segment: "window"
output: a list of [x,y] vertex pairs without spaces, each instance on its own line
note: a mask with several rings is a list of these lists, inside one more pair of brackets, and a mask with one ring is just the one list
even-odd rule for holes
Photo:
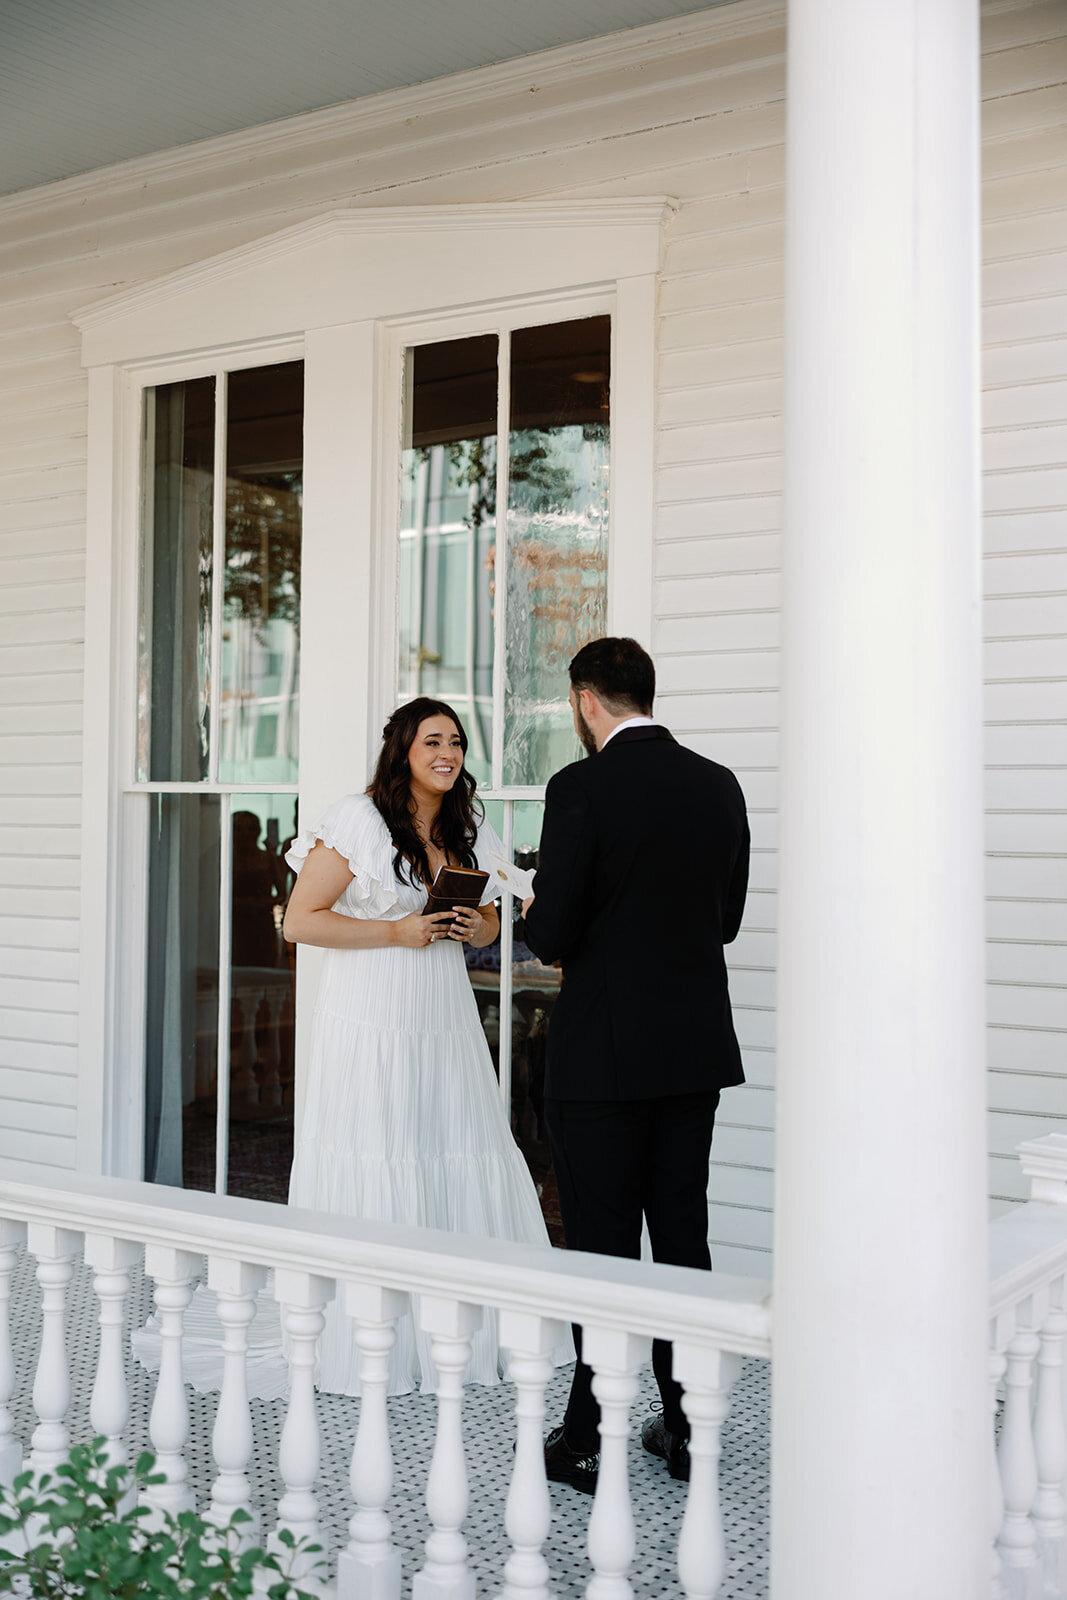
[[[573,753],[564,676],[576,630],[650,634],[656,274],[670,201],[642,197],[461,206],[360,207],[335,211],[131,288],[74,314],[89,375],[86,642],[81,888],[94,935],[84,941],[79,1027],[78,1160],[82,1170],[152,1176],[248,1194],[241,1161],[259,1138],[285,1140],[293,1069],[292,972],[270,962],[263,903],[277,922],[286,887],[277,862],[292,829],[297,792],[308,817],[366,780],[385,714],[417,685],[460,701],[495,823],[517,853],[538,840],[544,777]],[[525,1005],[535,1048],[550,1001],[512,965],[507,922],[486,1028]],[[297,1116],[301,1040],[310,1024],[319,953],[305,950],[296,966]],[[603,405],[610,380],[611,552],[605,542]],[[445,413],[437,439],[430,395],[437,358]],[[499,1052],[506,1093],[511,1032],[506,1027]],[[537,1067],[523,1035],[515,1072]],[[470,342],[466,374],[446,347]]]
[[[144,1172],[151,1181],[282,1200],[262,1187],[261,1172],[287,1170],[291,1148],[293,1095],[293,965],[279,929],[290,882],[282,853],[295,828],[298,735],[303,401],[303,363],[288,362],[162,384],[145,390],[141,592],[138,659],[137,778],[149,797]],[[268,1146],[274,1158],[269,1164],[256,1158]]]
[[[404,350],[404,407],[396,677],[398,702],[424,693],[452,704],[467,727],[468,760],[491,819],[521,866],[536,866],[544,787],[553,772],[581,755],[570,711],[568,664],[581,645],[607,631],[611,360],[611,317],[603,314],[410,345]],[[507,896],[500,941],[488,950],[468,952],[471,978],[504,1093],[511,1098],[513,1127],[535,1172],[548,1167],[541,1115],[545,1037],[560,975],[541,966],[524,942],[521,909]]]

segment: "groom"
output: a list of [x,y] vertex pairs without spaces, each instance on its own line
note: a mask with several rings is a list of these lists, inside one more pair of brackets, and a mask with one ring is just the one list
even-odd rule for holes
[[[655,1261],[709,1269],[707,1171],[719,1090],[744,1080],[732,1022],[723,947],[737,936],[747,889],[749,838],[743,794],[732,772],[680,745],[652,716],[656,669],[647,653],[631,638],[602,638],[583,647],[570,663],[570,699],[577,733],[591,758],[560,770],[548,784],[534,898],[525,902],[526,942],[544,963],[562,962],[563,982],[548,1031],[545,1110],[568,1248],[637,1259],[645,1219]],[[549,1434],[544,1448],[548,1477],[592,1493],[599,1468],[599,1411],[576,1327],[578,1361],[563,1424]],[[688,1428],[667,1342],[654,1342],[653,1365],[664,1408],[641,1431],[645,1448],[665,1459],[672,1478],[689,1478]]]

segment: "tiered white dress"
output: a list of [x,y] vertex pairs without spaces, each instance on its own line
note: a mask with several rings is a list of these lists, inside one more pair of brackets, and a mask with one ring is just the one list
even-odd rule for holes
[[[289,1204],[336,1214],[550,1247],[532,1178],[510,1132],[459,942],[443,939],[425,947],[326,951],[313,1021],[304,1110],[291,1176]],[[346,916],[395,921],[425,905],[425,890],[397,880],[389,831],[369,796],[352,794],[335,803],[293,843],[286,860],[296,872],[320,839],[346,859],[354,878],[333,909]],[[211,1294],[199,1290],[186,1318],[186,1375],[198,1389],[215,1388],[222,1382],[221,1333]],[[317,1384],[327,1392],[359,1394],[358,1359],[351,1321],[336,1302],[327,1307]],[[263,1294],[251,1332],[250,1391],[268,1397],[280,1393],[286,1381],[276,1307]],[[402,1319],[391,1360],[389,1393],[436,1387],[428,1342],[408,1316]],[[487,1310],[475,1339],[466,1381],[490,1385],[499,1379],[496,1317]],[[483,823],[476,846],[479,865],[489,871],[488,852],[504,853],[494,830]],[[149,1327],[135,1337],[135,1349],[146,1365],[158,1366],[158,1338]],[[574,1359],[569,1343],[555,1354],[559,1364]],[[492,877],[482,903],[495,897]]]

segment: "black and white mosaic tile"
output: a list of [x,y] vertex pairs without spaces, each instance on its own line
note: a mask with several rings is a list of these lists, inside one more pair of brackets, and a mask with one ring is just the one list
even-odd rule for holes
[[[723,1432],[720,1482],[728,1567],[719,1600],[765,1600],[768,1591],[769,1367],[764,1361],[745,1361]],[[464,1528],[480,1595],[489,1596],[499,1587],[509,1547],[503,1522],[512,1461],[514,1389],[505,1382],[495,1387],[470,1386],[465,1392],[464,1430],[471,1504]],[[643,1373],[629,1454],[637,1549],[630,1575],[636,1600],[682,1600],[676,1569],[677,1538],[685,1507],[686,1487],[671,1480],[663,1462],[646,1454],[639,1441],[640,1422],[656,1392],[650,1369]],[[434,1441],[436,1401],[416,1393],[388,1401],[395,1470],[390,1512],[395,1539],[402,1552],[405,1595],[421,1562],[430,1526],[422,1496]],[[352,1509],[348,1472],[360,1403],[345,1396],[318,1396],[322,1451],[319,1497],[323,1530],[332,1558],[345,1543]],[[545,1548],[557,1600],[580,1600],[592,1573],[585,1546],[590,1498],[562,1486],[550,1485],[553,1521]],[[67,1298],[67,1340],[74,1399],[67,1419],[75,1442],[92,1437],[88,1411],[99,1338],[90,1274],[79,1261]],[[40,1336],[40,1298],[31,1260],[23,1256],[13,1285],[12,1333],[19,1379],[12,1406],[16,1435],[27,1445],[35,1423],[31,1394]],[[284,1414],[282,1401],[251,1403],[255,1443],[250,1471],[264,1527],[270,1529],[281,1490],[276,1458]],[[189,1392],[192,1432],[187,1456],[190,1480],[203,1509],[213,1476],[210,1443],[218,1395]],[[138,1364],[130,1363],[130,1454],[148,1446],[148,1419],[154,1381]],[[561,1418],[570,1381],[569,1367],[556,1372],[547,1394],[547,1426]],[[130,1298],[130,1326],[139,1326],[149,1311],[150,1286],[137,1269]]]

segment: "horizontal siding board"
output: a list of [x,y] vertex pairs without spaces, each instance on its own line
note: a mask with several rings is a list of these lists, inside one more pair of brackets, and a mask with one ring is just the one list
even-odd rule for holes
[[728,535],[719,534],[712,537],[660,541],[655,552],[655,571],[658,578],[778,572],[781,561],[781,539],[777,533],[762,534]]
[[30,858],[21,854],[9,855],[0,855],[0,887],[13,886],[23,886],[47,889],[77,887],[80,871],[80,858],[62,855],[51,857]]
[[79,973],[78,954],[72,951],[49,949],[40,949],[28,946],[0,946],[0,976],[4,979],[25,978],[40,982],[59,982],[76,985]]
[[989,1108],[991,1113],[1005,1113],[1015,1115],[1030,1113],[1041,1116],[1067,1119],[1067,1070],[1061,1073],[1014,1072],[994,1069],[989,1072]]
[[73,1170],[75,1163],[75,1142],[73,1138],[49,1133],[29,1132],[0,1125],[0,1160],[50,1166],[65,1170]]
[[1002,1072],[1024,1072],[1044,1074],[1064,1074],[1067,1057],[1067,1041],[1062,1033],[1035,1027],[1011,1027],[998,1025],[989,1027],[987,1034],[987,1063],[990,1068]]
[[1020,899],[991,898],[986,905],[986,932],[989,939],[1005,941],[1020,941],[1033,940],[1067,946],[1067,902]]
[[1062,550],[1064,546],[1064,511],[1058,508],[1020,511],[1008,511],[986,516],[983,523],[983,544],[988,557],[1016,551]]
[[13,1039],[55,1044],[72,1045],[76,1043],[77,1029],[77,1019],[73,1014],[30,1009],[0,1006],[0,1035]]
[[0,1036],[0,1064],[7,1068],[43,1075],[65,1075],[76,1076],[77,1064],[77,1049],[75,1045],[43,1041],[18,1039]]
[[773,1248],[773,1218],[770,1211],[758,1210],[748,1206],[732,1206],[719,1203],[709,1205],[709,1234],[713,1251],[718,1244],[738,1245],[768,1251]]
[[988,856],[986,862],[986,879],[987,893],[1019,899],[1032,899],[1067,900],[1067,857],[1027,857],[1005,855],[1001,856]]
[[1067,945],[1053,943],[996,941],[987,943],[987,973],[992,980],[1027,985],[1057,985],[1067,990]]
[[[5,1104],[9,1101],[32,1102],[50,1111],[53,1106],[73,1111],[77,1103],[77,1079],[73,1074],[53,1073],[9,1067],[0,1064],[0,1104]],[[55,1132],[62,1131],[45,1120],[43,1131]]]
[[989,982],[986,987],[987,1020],[991,1025],[1036,1027],[1045,1030],[1062,1032],[1064,1055],[1067,1059],[1067,983],[1061,982],[1058,986],[1048,985]]
[[657,671],[657,683],[660,694],[668,694],[681,689],[743,692],[758,689],[778,689],[780,677],[778,652],[754,650],[734,653],[719,651],[711,654],[672,656],[660,660]]
[[985,776],[985,799],[988,810],[1030,810],[1067,811],[1067,765],[1061,768],[1015,769],[990,769]]
[[774,1196],[774,1182],[773,1171],[723,1164],[721,1157],[711,1163],[709,1189],[709,1200],[714,1205],[729,1205],[751,1207],[758,1207],[769,1212],[773,1208]]

